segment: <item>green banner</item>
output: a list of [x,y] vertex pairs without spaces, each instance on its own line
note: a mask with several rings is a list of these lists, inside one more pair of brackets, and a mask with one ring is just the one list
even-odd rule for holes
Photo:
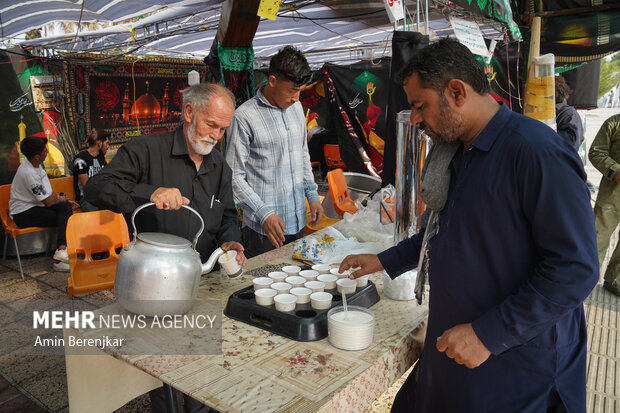
[[217,51],[220,63],[221,77],[221,83],[230,90],[232,91],[236,98],[237,106],[249,99],[255,94],[253,65],[254,55],[253,47],[222,47],[218,42]]
[[503,23],[508,29],[508,35],[513,41],[522,40],[521,33],[517,24],[513,19],[513,15],[509,0],[453,0],[453,3],[463,8],[481,16]]

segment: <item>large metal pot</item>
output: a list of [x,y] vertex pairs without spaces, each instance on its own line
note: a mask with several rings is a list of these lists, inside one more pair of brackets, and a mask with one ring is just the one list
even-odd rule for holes
[[221,248],[216,249],[206,263],[202,264],[199,253],[195,250],[197,241],[204,228],[204,220],[192,207],[184,206],[199,217],[201,225],[191,244],[184,238],[170,234],[149,232],[137,234],[134,219],[138,212],[155,203],[149,202],[137,208],[132,215],[131,220],[134,230],[134,240],[125,246],[119,256],[114,287],[115,294],[121,306],[130,312],[152,316],[184,314],[191,309],[195,298],[201,275],[211,271],[217,260],[224,252]]

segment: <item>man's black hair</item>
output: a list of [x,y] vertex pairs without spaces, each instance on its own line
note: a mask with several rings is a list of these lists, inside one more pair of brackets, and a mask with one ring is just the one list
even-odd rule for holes
[[20,150],[23,155],[29,160],[33,158],[33,157],[42,153],[47,143],[47,138],[39,137],[26,137],[21,141],[20,146]]
[[468,48],[456,40],[448,38],[444,38],[421,49],[403,69],[397,74],[397,81],[402,85],[406,79],[417,72],[421,87],[435,90],[442,95],[450,80],[458,79],[468,84],[480,95],[490,93],[490,87],[482,66]]
[[269,75],[273,75],[281,77],[288,80],[292,80],[296,85],[309,83],[311,72],[310,66],[302,53],[292,46],[289,45],[279,50],[279,52],[271,58],[269,68]]
[[96,145],[97,141],[105,142],[105,141],[109,139],[108,135],[101,134],[101,136],[96,129],[92,129],[91,132],[87,138],[87,143],[88,147],[92,147]]
[[555,76],[555,102],[560,103],[566,100],[571,96],[572,90],[561,75]]

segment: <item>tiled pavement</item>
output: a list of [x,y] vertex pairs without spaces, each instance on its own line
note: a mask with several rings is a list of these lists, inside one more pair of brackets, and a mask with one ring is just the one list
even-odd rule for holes
[[[16,342],[15,336],[32,330],[25,317],[34,309],[48,309],[41,306],[54,304],[54,300],[63,300],[68,304],[62,309],[69,309],[66,289],[68,273],[54,271],[52,267],[53,260],[49,257],[42,254],[23,258],[25,280],[21,279],[15,259],[7,258],[6,266],[0,266],[0,348],[6,349]],[[33,412],[68,412],[68,406],[64,355],[10,356],[3,349],[0,353],[0,413]],[[109,292],[103,292],[76,299],[76,309],[94,309],[113,302],[113,294]],[[123,407],[119,412],[150,412],[148,396],[142,396]]]

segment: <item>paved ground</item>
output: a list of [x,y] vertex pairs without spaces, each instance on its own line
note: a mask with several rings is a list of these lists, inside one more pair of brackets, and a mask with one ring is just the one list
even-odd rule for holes
[[[587,412],[620,412],[620,321],[618,315],[620,311],[620,298],[603,289],[599,283],[585,303],[586,317],[588,325],[588,333]],[[35,356],[23,357],[0,355],[0,413],[27,412],[68,412],[64,356]],[[67,300],[65,292],[67,273],[53,272],[51,258],[41,255],[26,257],[24,265],[25,280],[21,280],[15,259],[8,259],[6,267],[0,267],[0,349],[4,349],[16,335],[24,333],[30,327],[25,324],[24,314],[30,309],[33,300]],[[620,110],[600,109],[586,113],[586,137],[589,147],[603,120]],[[105,305],[114,299],[111,293],[105,292],[88,296],[77,301],[77,308],[90,309]],[[369,408],[368,412],[387,412],[403,378],[391,388]],[[147,396],[142,396],[129,403],[118,411],[125,413],[150,411]],[[585,165],[589,180],[598,187],[601,174],[589,165]]]

